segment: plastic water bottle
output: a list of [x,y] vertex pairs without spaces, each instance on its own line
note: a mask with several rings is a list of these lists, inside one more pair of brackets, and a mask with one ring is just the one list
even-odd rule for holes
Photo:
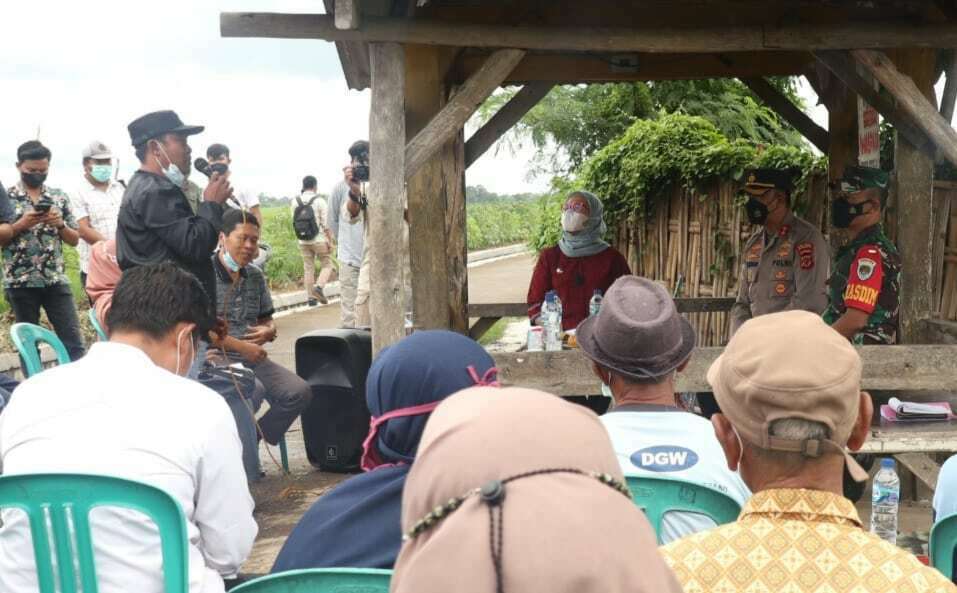
[[589,302],[588,307],[588,311],[589,317],[592,316],[597,315],[601,307],[603,297],[601,289],[595,289],[594,293]]
[[546,351],[560,351],[562,348],[561,338],[562,330],[562,307],[560,299],[555,291],[549,291],[546,295],[542,310],[542,314],[544,317],[544,338]]
[[900,481],[895,469],[895,460],[885,457],[881,462],[881,468],[874,477],[872,488],[872,503],[870,531],[889,543],[896,545],[898,524]]

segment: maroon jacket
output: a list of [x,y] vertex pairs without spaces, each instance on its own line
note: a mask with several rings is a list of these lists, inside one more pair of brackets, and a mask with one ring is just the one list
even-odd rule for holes
[[584,257],[571,258],[564,255],[557,245],[541,252],[533,273],[527,296],[530,320],[538,316],[547,291],[555,289],[562,303],[563,311],[563,330],[573,329],[588,316],[588,304],[596,289],[600,289],[603,295],[617,278],[631,273],[627,262],[620,252],[611,246],[598,254]]

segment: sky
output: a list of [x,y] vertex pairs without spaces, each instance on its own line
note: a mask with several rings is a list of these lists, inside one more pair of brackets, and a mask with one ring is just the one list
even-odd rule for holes
[[[48,184],[68,191],[82,182],[81,149],[95,139],[107,143],[119,159],[121,175],[127,179],[138,166],[125,126],[141,114],[160,109],[174,109],[187,124],[206,125],[205,132],[190,139],[194,158],[205,155],[206,146],[219,141],[231,148],[234,185],[246,191],[289,196],[299,191],[303,175],[314,174],[326,192],[341,178],[341,168],[348,160],[347,148],[354,140],[368,137],[369,92],[348,91],[333,43],[312,40],[226,39],[219,35],[220,11],[322,12],[319,0],[102,0],[92,3],[69,0],[33,0],[29,2],[0,1],[0,22],[6,23],[0,39],[0,82],[4,91],[0,119],[0,180],[8,186],[16,181],[16,146],[37,136],[53,153]],[[506,151],[490,152],[468,170],[468,183],[503,193],[544,190],[548,180],[527,181],[529,149],[515,155]],[[191,178],[203,185],[204,177],[195,171]]]

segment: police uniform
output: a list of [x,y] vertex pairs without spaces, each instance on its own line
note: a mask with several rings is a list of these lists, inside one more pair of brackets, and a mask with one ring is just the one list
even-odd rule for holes
[[[828,282],[829,305],[824,315],[825,322],[833,325],[850,307],[869,314],[866,326],[855,336],[853,342],[857,344],[895,344],[898,327],[901,261],[897,248],[884,233],[879,223],[861,231],[850,243],[840,249],[835,260],[833,274]],[[842,190],[851,193],[870,188],[886,188],[886,174],[878,170],[861,167],[849,167],[842,180]]]
[[[795,309],[807,310],[819,314],[827,307],[826,283],[830,256],[828,247],[820,231],[813,225],[789,212],[776,232],[772,234],[762,227],[750,237],[745,246],[738,284],[738,293],[731,314],[731,329],[733,334],[747,319],[765,314]],[[762,183],[762,169],[749,174],[746,190],[756,194],[755,188],[765,190],[775,188],[789,190],[791,186],[779,176],[766,174],[765,182],[774,179],[773,183]]]

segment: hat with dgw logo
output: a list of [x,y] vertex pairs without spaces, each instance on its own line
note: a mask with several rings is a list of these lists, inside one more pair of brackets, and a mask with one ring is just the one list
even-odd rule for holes
[[[867,480],[868,476],[845,449],[859,412],[862,362],[855,348],[817,315],[806,311],[788,311],[759,316],[744,323],[731,339],[724,351],[710,367],[706,376],[721,410],[743,439],[763,449],[798,453],[814,458],[831,451],[843,454],[850,474],[858,483]],[[775,420],[796,418],[820,423],[828,428],[829,439],[786,440],[771,434],[771,425]]]

